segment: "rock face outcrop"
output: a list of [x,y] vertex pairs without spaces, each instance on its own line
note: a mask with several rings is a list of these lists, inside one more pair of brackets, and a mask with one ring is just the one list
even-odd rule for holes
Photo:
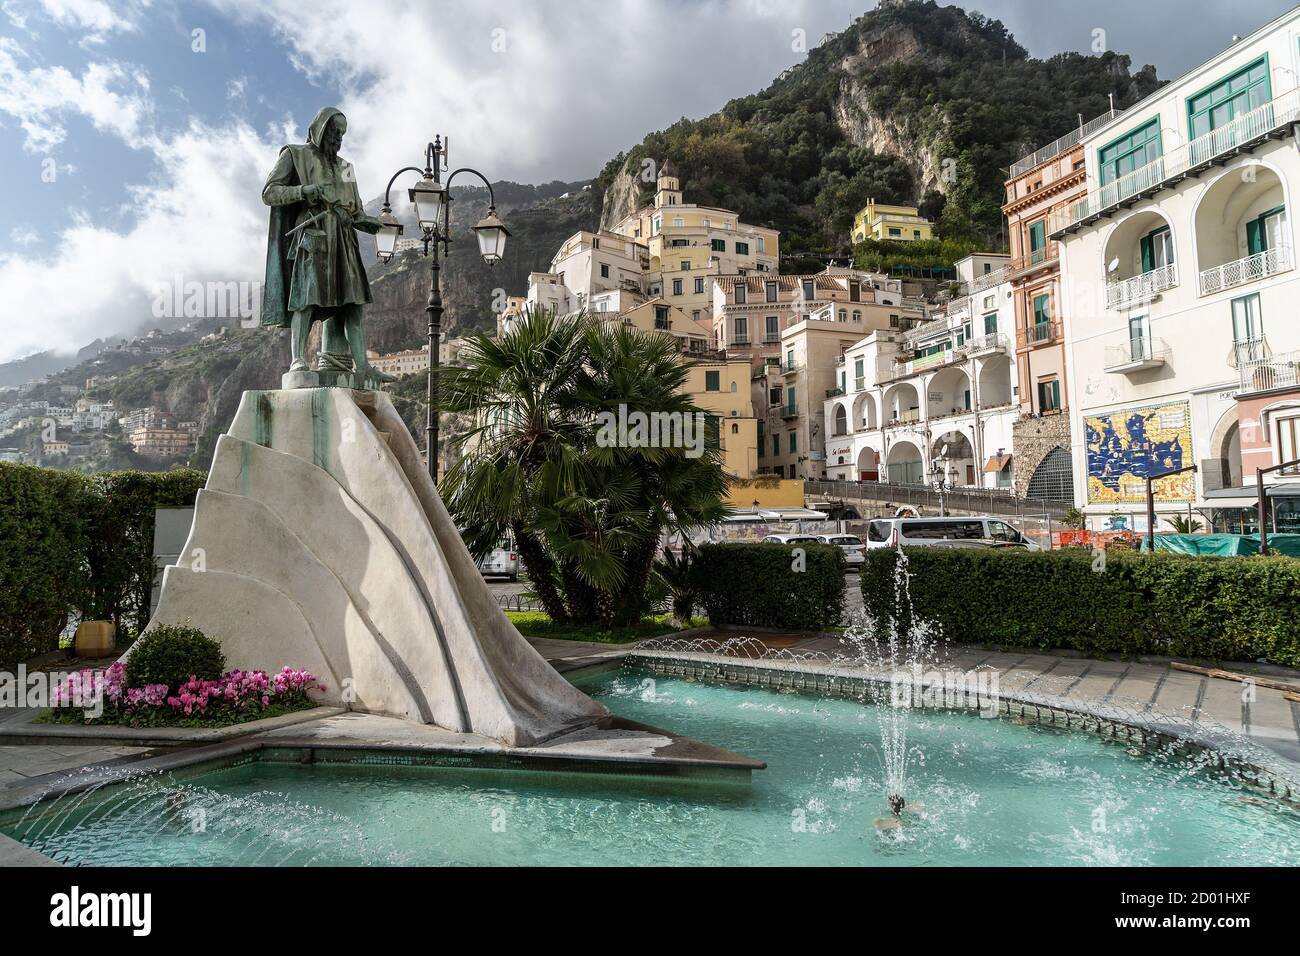
[[333,388],[246,392],[229,430],[219,440],[206,487],[199,494],[192,529],[179,563],[166,569],[154,623],[190,623],[221,642],[230,666],[274,672],[286,665],[308,668],[323,678],[328,702],[497,739],[510,746],[527,746],[608,716],[608,712],[569,684],[521,637],[493,600],[421,462],[416,445],[385,394]]

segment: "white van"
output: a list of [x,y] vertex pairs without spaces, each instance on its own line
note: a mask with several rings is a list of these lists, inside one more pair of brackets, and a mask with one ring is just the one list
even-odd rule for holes
[[505,576],[511,581],[517,581],[520,569],[520,560],[511,534],[497,543],[496,547],[486,555],[478,564],[478,569],[483,576]]
[[958,547],[1018,547],[1030,550],[1040,550],[1038,546],[1001,518],[986,516],[964,517],[900,518],[873,518],[868,527],[865,544],[867,548],[927,546]]

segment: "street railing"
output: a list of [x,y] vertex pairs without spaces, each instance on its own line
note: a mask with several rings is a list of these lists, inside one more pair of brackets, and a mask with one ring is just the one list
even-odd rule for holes
[[1071,508],[1071,504],[1041,499],[1016,497],[1010,490],[974,487],[945,490],[942,495],[930,485],[874,481],[805,480],[805,495],[879,502],[897,506],[925,507],[938,510],[941,497],[944,509],[1007,516],[1037,514],[1060,519]]

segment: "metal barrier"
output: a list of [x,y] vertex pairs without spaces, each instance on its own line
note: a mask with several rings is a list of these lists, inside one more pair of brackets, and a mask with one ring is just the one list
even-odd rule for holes
[[898,506],[924,507],[938,513],[941,497],[944,508],[976,514],[990,514],[1016,517],[1045,516],[1060,519],[1070,510],[1071,504],[1032,498],[1018,498],[1006,490],[981,488],[962,488],[944,491],[942,496],[930,485],[867,481],[857,482],[851,481],[805,480],[805,495],[888,503]]

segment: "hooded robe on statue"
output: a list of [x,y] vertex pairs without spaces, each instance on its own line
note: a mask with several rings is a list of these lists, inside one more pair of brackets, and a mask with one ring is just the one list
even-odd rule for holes
[[[261,325],[288,328],[294,312],[313,308],[312,321],[320,320],[348,307],[360,307],[373,301],[353,226],[369,230],[378,223],[365,215],[351,164],[336,155],[331,162],[322,144],[327,126],[336,116],[346,131],[346,119],[337,108],[324,107],[310,124],[307,144],[283,146],[261,194],[264,202],[271,207]],[[325,192],[319,201],[309,202],[303,199],[303,187],[312,184],[323,186]],[[320,218],[294,233],[290,230],[323,212]]]

